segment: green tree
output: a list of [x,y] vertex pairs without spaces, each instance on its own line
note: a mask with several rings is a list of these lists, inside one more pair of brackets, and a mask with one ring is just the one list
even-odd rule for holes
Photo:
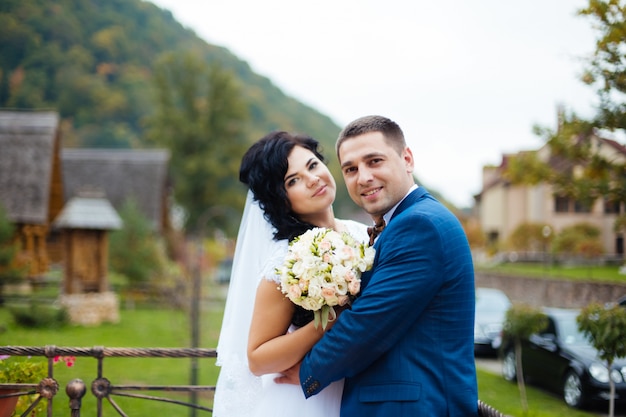
[[535,185],[551,179],[553,173],[549,165],[539,158],[537,152],[528,151],[522,152],[516,155],[511,155],[508,160],[507,170],[503,173],[503,177],[515,184],[520,183]]
[[110,234],[110,265],[112,270],[124,276],[131,287],[140,287],[145,284],[149,284],[151,279],[160,275],[165,270],[165,259],[164,250],[151,228],[150,222],[144,217],[133,200],[127,200],[120,210],[120,215],[124,224],[122,229],[114,231]]
[[532,334],[537,333],[545,329],[548,323],[547,316],[540,310],[531,306],[523,304],[513,304],[506,314],[503,326],[504,336],[513,341],[515,352],[515,365],[518,388],[519,388],[522,407],[526,414],[528,411],[528,405],[524,379],[523,375],[521,347],[522,340],[527,340]]
[[[207,225],[197,225],[202,215],[209,207],[228,206],[238,210],[243,204],[243,188],[238,182],[238,170],[241,157],[247,147],[243,125],[246,118],[246,107],[239,94],[239,89],[231,73],[217,64],[208,65],[190,53],[166,53],[158,62],[155,71],[156,88],[158,92],[157,109],[155,116],[149,119],[147,138],[157,145],[167,147],[171,153],[171,167],[175,199],[186,211],[186,228],[192,231],[198,227],[202,228]],[[223,219],[214,216],[210,221],[218,223]]]
[[615,384],[611,374],[612,365],[617,357],[626,357],[626,318],[626,308],[616,304],[607,307],[596,303],[593,303],[582,309],[577,319],[578,327],[590,340],[593,346],[598,350],[600,359],[606,362],[606,379],[610,387],[609,417],[613,417],[615,412]]
[[18,243],[15,238],[15,227],[9,219],[6,210],[2,204],[0,204],[0,305],[4,299],[2,297],[4,285],[8,283],[17,282],[26,276],[26,266],[20,266],[18,261],[19,247]]
[[626,53],[624,49],[626,45],[626,3],[622,0],[589,0],[588,6],[580,11],[580,15],[590,18],[599,35],[596,44],[596,49],[582,78],[584,82],[596,88],[600,101],[599,112],[595,120],[600,127],[611,129],[624,129],[626,125],[626,103],[623,98],[614,93],[626,94]]

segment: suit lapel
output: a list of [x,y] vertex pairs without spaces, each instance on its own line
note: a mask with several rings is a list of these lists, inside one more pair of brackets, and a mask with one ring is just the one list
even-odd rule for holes
[[[405,197],[405,198],[396,209],[390,220],[390,224],[392,222],[393,218],[414,204],[419,200],[424,197],[428,195],[427,190],[423,187],[420,186],[415,190]],[[377,257],[376,255],[374,267],[371,270],[367,271],[362,274],[361,281],[362,289],[365,289],[370,279],[372,274],[376,268],[376,263]]]

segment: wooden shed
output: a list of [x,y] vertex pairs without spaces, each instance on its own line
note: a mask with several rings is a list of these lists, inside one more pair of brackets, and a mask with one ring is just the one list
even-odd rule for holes
[[21,248],[20,259],[28,265],[29,278],[38,278],[45,274],[49,267],[50,258],[46,240],[49,232],[49,225],[63,208],[63,195],[59,154],[60,144],[59,115],[53,111],[0,111],[0,202],[7,211],[9,220],[16,225]]
[[103,192],[95,190],[86,190],[78,193],[76,197],[70,199],[54,222],[54,226],[63,230],[64,254],[64,276],[63,289],[64,294],[80,294],[94,292],[108,292],[108,231],[122,228],[122,221],[110,202],[106,199]]
[[108,230],[122,228],[122,221],[113,207],[100,190],[84,190],[69,200],[54,223],[54,227],[63,231],[64,253],[64,271],[63,290],[58,303],[65,308],[72,323],[83,325],[97,325],[103,322],[119,322],[119,301],[117,295],[108,289]]

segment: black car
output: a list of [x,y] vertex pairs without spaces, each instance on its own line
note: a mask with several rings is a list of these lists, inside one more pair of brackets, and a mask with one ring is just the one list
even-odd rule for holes
[[[610,397],[609,376],[614,380],[616,403],[626,403],[626,358],[620,358],[615,361],[609,374],[604,361],[599,358],[596,350],[578,328],[576,318],[580,311],[567,309],[545,309],[548,319],[548,325],[545,330],[538,334],[534,334],[526,341],[522,341],[522,367],[526,381],[561,395],[566,403],[571,407],[580,408],[598,401],[607,401]],[[503,375],[506,380],[516,381],[515,355],[513,343],[506,342],[503,346]]]
[[501,333],[507,310],[511,307],[511,302],[504,292],[493,288],[482,288],[480,287],[475,290],[476,296],[474,336],[474,351],[476,356],[496,356],[501,344]]

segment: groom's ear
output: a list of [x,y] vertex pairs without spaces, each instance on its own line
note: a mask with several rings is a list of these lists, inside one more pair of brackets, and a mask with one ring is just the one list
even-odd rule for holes
[[407,173],[412,173],[414,170],[414,160],[411,149],[409,147],[405,147],[405,148],[402,155],[407,171]]

